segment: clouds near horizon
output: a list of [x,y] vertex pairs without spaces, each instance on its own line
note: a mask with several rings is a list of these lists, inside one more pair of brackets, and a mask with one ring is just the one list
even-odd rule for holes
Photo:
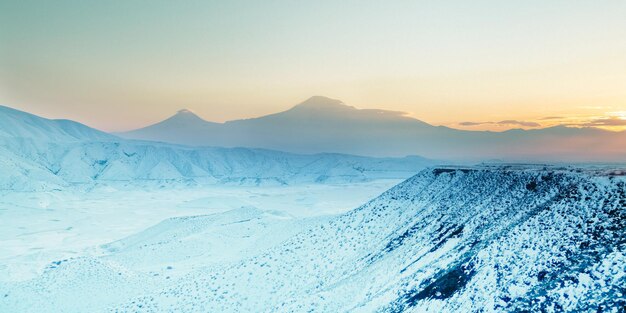
[[530,128],[541,127],[542,125],[536,122],[527,121],[509,120],[501,120],[503,121],[495,122],[473,122],[469,121],[457,123],[462,126],[473,126],[488,125],[511,126],[519,126],[526,127]]

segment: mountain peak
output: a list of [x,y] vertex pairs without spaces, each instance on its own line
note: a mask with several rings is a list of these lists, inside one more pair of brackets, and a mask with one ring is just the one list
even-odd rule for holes
[[193,123],[204,122],[202,123],[208,122],[202,118],[189,109],[180,109],[172,116],[164,121],[162,122],[179,123],[185,124],[188,123]]
[[176,114],[171,117],[171,118],[182,119],[197,119],[204,120],[191,110],[189,109],[181,109],[177,111]]
[[184,108],[186,109],[181,109],[177,111],[176,115],[180,115],[178,114],[185,115],[196,115],[192,110],[188,109]]
[[295,106],[294,108],[320,109],[344,108],[350,107],[339,100],[326,97],[322,96],[313,96],[305,101]]

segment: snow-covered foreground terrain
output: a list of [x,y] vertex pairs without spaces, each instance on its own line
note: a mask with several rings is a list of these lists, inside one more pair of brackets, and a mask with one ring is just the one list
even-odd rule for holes
[[[241,249],[266,235],[263,231],[271,231],[286,236],[293,233],[271,228],[288,220],[294,225],[323,216],[343,213],[378,195],[398,182],[398,180],[379,180],[371,182],[350,184],[308,184],[293,186],[221,186],[156,189],[115,189],[110,187],[95,189],[88,192],[70,190],[43,192],[0,192],[0,281],[16,281],[29,279],[41,273],[52,261],[81,256],[106,254],[111,248],[104,249],[99,246],[134,234],[152,226],[161,227],[160,222],[167,225],[170,218],[207,215],[207,219],[263,220],[263,227],[252,226],[247,222],[236,225],[233,230],[214,228],[215,233],[205,236],[213,244],[223,244],[233,249],[200,247],[194,253],[200,254],[210,251],[211,257],[204,260],[214,263],[233,257],[244,257]],[[231,241],[244,236],[251,241],[244,243]],[[146,258],[144,262],[151,262],[155,259]],[[238,234],[239,227],[244,229]],[[196,265],[204,265],[204,261]]]
[[[146,221],[151,214],[131,214],[124,226],[116,226],[116,232],[130,235],[103,245],[98,242],[93,254],[54,259],[41,274],[23,281],[6,281],[0,284],[0,311],[15,312],[214,312],[288,312],[295,311],[342,312],[347,311],[414,312],[589,311],[620,312],[626,303],[626,184],[621,172],[541,168],[482,167],[478,168],[438,168],[425,170],[363,205],[339,216],[315,215],[315,209],[293,211],[283,208],[268,210],[261,204],[255,208],[237,205],[235,210],[213,215],[197,215],[208,198],[199,197],[180,206],[175,214],[181,217]],[[342,196],[356,199],[349,189],[338,191],[335,205],[314,204],[342,211]],[[301,190],[285,197],[298,200],[316,192]],[[172,198],[185,197],[184,192],[172,191]],[[112,205],[126,203],[120,197]],[[101,207],[104,221],[107,211]],[[150,202],[137,205],[151,207]]]

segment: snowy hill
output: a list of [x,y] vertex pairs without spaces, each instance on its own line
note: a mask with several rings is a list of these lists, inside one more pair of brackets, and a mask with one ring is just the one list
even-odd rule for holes
[[[272,149],[296,153],[311,153],[330,152],[374,156],[392,156],[419,155],[441,159],[482,159],[503,158],[509,160],[594,161],[618,161],[626,159],[626,132],[612,132],[594,128],[576,128],[561,126],[532,130],[515,129],[503,132],[467,131],[432,125],[408,116],[401,112],[369,109],[359,109],[330,98],[315,96],[286,111],[256,118],[217,123],[208,122],[186,111],[180,112],[169,119],[151,126],[119,134],[121,137],[200,146],[248,147]],[[181,120],[186,121],[181,128]]]
[[[432,165],[433,161],[418,157],[394,158],[369,158],[350,155],[330,154],[300,155],[260,149],[204,147],[198,148],[145,141],[125,140],[71,121],[50,120],[2,106],[0,114],[0,168],[4,174],[0,179],[0,190],[40,190],[57,189],[80,185],[108,184],[113,185],[166,186],[174,184],[190,185],[219,183],[224,184],[249,185],[274,184],[281,185],[312,182],[352,182],[383,178],[406,178],[428,165]],[[192,113],[184,110],[174,122],[184,125],[195,118]]]
[[66,182],[72,184],[86,184],[94,182],[113,184],[148,184],[163,185],[180,183],[193,185],[209,183],[244,185],[257,185],[261,184],[284,185],[302,182],[352,182],[383,178],[398,178],[407,177],[432,162],[418,157],[378,159],[346,155],[321,154],[317,155],[297,155],[274,151],[242,148],[193,148],[146,142],[115,142],[107,143],[98,142],[66,145],[60,147],[50,146],[45,157],[39,159],[37,155],[27,155],[27,159],[34,159]]
[[[0,309],[11,311],[104,311],[167,312],[171,311],[294,312],[316,311],[325,312],[453,312],[588,311],[618,312],[625,306],[626,270],[626,183],[621,170],[601,170],[503,166],[471,168],[438,168],[425,170],[357,209],[328,221],[316,221],[305,230],[261,253],[256,252],[241,260],[221,265],[211,264],[176,276],[177,259],[168,252],[196,251],[207,238],[193,235],[204,233],[212,221],[201,218],[168,221],[137,235],[107,246],[109,255],[99,258],[76,258],[53,263],[48,271],[35,280],[1,285]],[[156,264],[171,264],[161,272],[147,272],[135,261],[149,254]],[[255,211],[245,211],[233,222],[255,220]],[[89,301],[72,301],[78,298]]]
[[175,307],[201,311],[206,309],[307,311],[314,308],[321,311],[401,311],[466,312],[484,309],[491,311],[535,311],[543,309],[591,310],[623,307],[626,282],[625,254],[626,186],[621,179],[562,171],[487,169],[436,169],[423,172],[360,208],[327,224],[306,231],[263,255],[226,268],[212,268],[190,275],[179,283],[153,296],[140,297],[126,307],[133,310],[139,303],[149,311],[153,308],[164,310]]
[[51,120],[4,106],[0,106],[0,139],[15,138],[25,139],[35,141],[60,142],[93,141],[105,141],[118,139],[115,136],[99,131],[79,123],[68,120]]

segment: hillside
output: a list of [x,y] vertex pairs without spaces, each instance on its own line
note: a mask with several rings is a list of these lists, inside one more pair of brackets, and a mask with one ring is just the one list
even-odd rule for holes
[[55,142],[99,141],[106,141],[119,139],[114,136],[89,127],[80,123],[68,120],[54,120],[48,119],[4,106],[0,106],[0,140],[11,138],[17,138],[25,140]]
[[[151,230],[110,246],[109,255],[100,259],[78,258],[64,261],[33,281],[7,285],[0,288],[7,295],[0,303],[6,309],[53,307],[56,311],[71,310],[101,310],[106,307],[116,311],[156,312],[178,310],[189,312],[224,311],[299,311],[428,312],[600,311],[615,312],[625,305],[626,265],[626,184],[621,170],[501,166],[470,168],[438,168],[425,170],[355,210],[325,222],[320,222],[263,252],[232,263],[199,268],[180,276],[168,277],[147,275],[131,261],[144,253],[152,255],[156,263],[178,265],[166,251],[184,251],[168,235],[162,240],[152,240]],[[201,219],[171,221],[158,227],[163,231],[174,234],[192,248],[206,239],[196,236],[209,226]],[[97,299],[86,303],[66,302],[68,296],[94,299],[93,291],[98,293]],[[114,283],[117,290],[101,292]],[[27,304],[23,302],[25,295],[31,295]]]
[[476,311],[483,308],[493,311],[577,310],[581,311],[623,307],[625,303],[622,292],[626,286],[625,274],[626,186],[622,179],[563,171],[488,169],[436,169],[423,172],[361,207],[327,224],[308,230],[263,255],[223,269],[209,269],[195,273],[155,296],[142,297],[134,301],[147,308],[224,309],[252,309],[305,311],[312,308],[323,311],[424,311],[443,312]]
[[[376,158],[339,154],[325,154],[303,155],[260,149],[205,147],[192,147],[162,143],[122,139],[71,121],[50,120],[2,106],[0,113],[0,165],[4,175],[0,179],[0,190],[48,190],[99,184],[122,186],[128,185],[157,187],[161,186],[215,184],[254,185],[284,185],[298,183],[323,183],[364,181],[382,178],[405,179],[421,169],[436,162],[421,157],[389,158]],[[181,112],[187,119],[191,118],[188,112]]]

